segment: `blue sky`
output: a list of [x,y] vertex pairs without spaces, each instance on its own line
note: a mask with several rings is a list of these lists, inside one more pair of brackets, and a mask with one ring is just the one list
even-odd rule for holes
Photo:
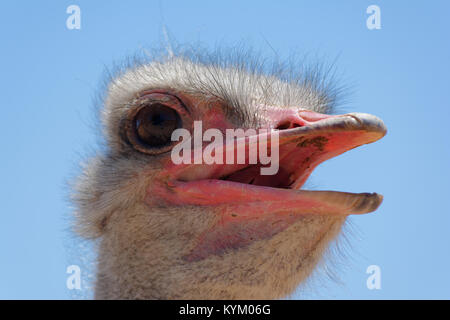
[[[77,164],[96,141],[91,98],[97,93],[104,68],[142,49],[158,46],[163,39],[161,26],[166,25],[172,37],[180,43],[200,42],[209,47],[222,44],[246,43],[269,55],[275,51],[281,56],[304,52],[337,59],[337,67],[354,89],[342,110],[349,112],[367,112],[381,117],[389,129],[388,135],[377,143],[351,151],[320,166],[311,178],[319,188],[352,192],[377,191],[386,197],[377,213],[352,217],[351,248],[346,249],[347,255],[336,268],[340,283],[318,277],[309,287],[292,298],[413,299],[450,298],[450,190],[449,95],[450,53],[448,16],[450,5],[449,1],[222,1],[130,1],[75,1],[3,2],[0,6],[0,38],[1,42],[0,83],[2,98],[0,133],[2,137],[0,163],[1,181],[0,266],[0,299],[65,299],[89,296],[89,289],[75,293],[67,290],[67,265],[81,264],[87,249],[77,251],[81,244],[73,240],[68,230],[71,211],[66,183],[77,173]],[[81,30],[66,29],[66,7],[76,3],[81,9]],[[381,270],[381,290],[367,290],[366,267],[377,264]],[[381,8],[381,30],[368,30],[366,8],[373,3]]]

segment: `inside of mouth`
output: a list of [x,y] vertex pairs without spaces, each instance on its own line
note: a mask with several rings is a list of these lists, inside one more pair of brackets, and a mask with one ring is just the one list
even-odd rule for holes
[[300,189],[303,184],[309,175],[314,166],[313,163],[318,153],[317,148],[313,145],[309,145],[302,148],[297,148],[295,143],[282,147],[279,151],[278,171],[273,175],[261,175],[261,167],[267,167],[267,165],[257,164],[251,164],[221,177],[220,180],[229,181],[258,186],[286,189]]
[[[219,164],[211,166],[207,165],[198,165],[190,166],[182,175],[178,176],[178,180],[183,181],[189,181],[205,179],[215,179],[257,186],[285,189],[300,189],[310,174],[317,164],[326,159],[321,156],[327,151],[324,148],[324,144],[317,141],[317,137],[313,136],[307,140],[303,139],[281,146],[278,151],[280,155],[275,159],[271,157],[269,164],[264,165],[259,162],[256,164],[248,164],[249,158],[249,153],[246,149],[246,154],[245,163],[241,164]],[[278,169],[275,174],[269,175],[260,174],[263,167],[267,168],[269,167]]]
[[293,182],[291,178],[293,174],[281,166],[278,171],[275,175],[261,175],[261,165],[250,165],[250,166],[230,174],[221,178],[220,180],[230,181],[247,184],[259,186],[263,186],[277,188],[289,189]]

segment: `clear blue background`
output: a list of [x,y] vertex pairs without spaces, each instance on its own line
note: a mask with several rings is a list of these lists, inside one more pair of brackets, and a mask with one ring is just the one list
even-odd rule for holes
[[[1,48],[0,71],[1,108],[0,127],[1,144],[0,171],[0,298],[57,299],[74,297],[66,287],[66,266],[80,263],[83,257],[76,254],[79,245],[67,230],[71,212],[66,181],[77,173],[77,163],[96,140],[92,118],[92,96],[96,93],[104,68],[142,48],[150,48],[161,44],[164,23],[177,42],[186,43],[199,41],[211,47],[221,43],[231,44],[244,41],[270,55],[274,50],[283,57],[295,52],[318,53],[332,58],[339,56],[337,65],[355,89],[343,111],[372,112],[381,117],[389,129],[388,135],[377,143],[354,150],[319,167],[313,177],[314,184],[321,188],[355,192],[376,191],[385,195],[385,201],[376,213],[352,218],[351,248],[345,249],[348,257],[335,267],[340,283],[319,276],[306,291],[295,293],[294,298],[358,298],[367,299],[450,298],[450,209],[449,86],[450,64],[449,25],[450,1],[222,1],[130,1],[9,1],[0,5],[0,38]],[[369,31],[366,27],[366,8],[372,4],[380,5],[382,29]],[[382,290],[368,290],[366,268],[372,264],[380,266],[382,274]],[[73,3],[81,7],[81,30],[68,30],[66,8]],[[76,296],[89,296],[87,288]]]

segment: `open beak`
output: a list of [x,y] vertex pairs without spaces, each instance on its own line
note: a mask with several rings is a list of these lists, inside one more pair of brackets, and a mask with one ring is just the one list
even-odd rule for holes
[[[315,114],[316,121],[310,121],[304,126],[278,131],[278,171],[272,175],[261,175],[262,164],[249,164],[249,158],[252,151],[258,148],[259,141],[266,139],[268,149],[273,147],[273,131],[261,134],[257,137],[245,137],[234,140],[235,160],[240,147],[245,148],[245,162],[238,164],[225,164],[228,143],[216,146],[215,150],[216,156],[223,157],[223,164],[187,164],[175,165],[169,161],[167,170],[163,180],[170,192],[164,192],[163,198],[172,203],[198,205],[225,205],[254,204],[255,213],[261,213],[261,211],[286,210],[297,213],[360,214],[375,211],[382,201],[382,196],[375,193],[352,193],[329,191],[312,191],[300,190],[315,167],[325,161],[356,147],[376,141],[386,134],[386,127],[380,119],[372,115],[361,113],[353,113],[345,115],[333,116]],[[309,116],[308,120],[314,117]]]
[[[257,139],[248,136],[215,146],[215,155],[225,159],[227,148],[231,143],[235,146],[234,150],[245,149],[245,162],[237,164],[216,163],[210,164],[174,164],[169,160],[158,184],[153,185],[148,191],[147,202],[164,200],[173,205],[192,205],[222,208],[221,228],[231,228],[250,222],[259,224],[251,228],[259,231],[248,236],[253,240],[273,234],[285,228],[301,216],[322,214],[342,216],[372,212],[381,204],[383,197],[376,193],[352,193],[332,191],[309,191],[300,189],[316,166],[325,161],[356,147],[376,141],[386,134],[387,129],[380,119],[372,115],[361,113],[353,113],[342,115],[325,115],[306,111],[298,113],[296,125],[282,130],[273,129],[265,133],[258,134]],[[279,154],[276,173],[272,175],[262,175],[261,170],[264,166],[260,164],[250,164],[249,156],[263,137],[267,140],[266,148],[272,150],[278,150]],[[196,260],[203,257],[210,251],[217,252],[217,245],[211,245],[215,240],[206,241],[208,250],[200,248],[189,260]],[[223,236],[217,236],[220,240],[220,246],[223,246]],[[275,131],[278,135],[278,139],[272,138]],[[232,228],[227,232],[235,234]],[[238,240],[239,246],[245,241]],[[235,242],[228,246],[236,247]],[[275,142],[278,148],[273,149]],[[272,225],[275,220],[278,225]],[[197,151],[204,150],[204,146]],[[206,237],[214,237],[210,234]]]

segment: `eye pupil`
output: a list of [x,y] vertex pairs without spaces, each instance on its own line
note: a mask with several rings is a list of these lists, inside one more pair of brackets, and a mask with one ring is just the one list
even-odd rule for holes
[[135,120],[136,132],[140,142],[150,147],[161,147],[171,143],[171,136],[173,131],[181,126],[181,120],[179,115],[174,109],[161,104],[154,104],[145,107],[140,110],[136,116]]
[[153,115],[151,120],[153,125],[161,125],[163,122],[164,121],[162,116],[158,114],[159,115]]
[[162,126],[167,123],[165,122],[175,121],[174,116],[173,118],[172,114],[164,114],[161,113],[157,114],[153,114],[151,118],[151,121],[154,126]]

